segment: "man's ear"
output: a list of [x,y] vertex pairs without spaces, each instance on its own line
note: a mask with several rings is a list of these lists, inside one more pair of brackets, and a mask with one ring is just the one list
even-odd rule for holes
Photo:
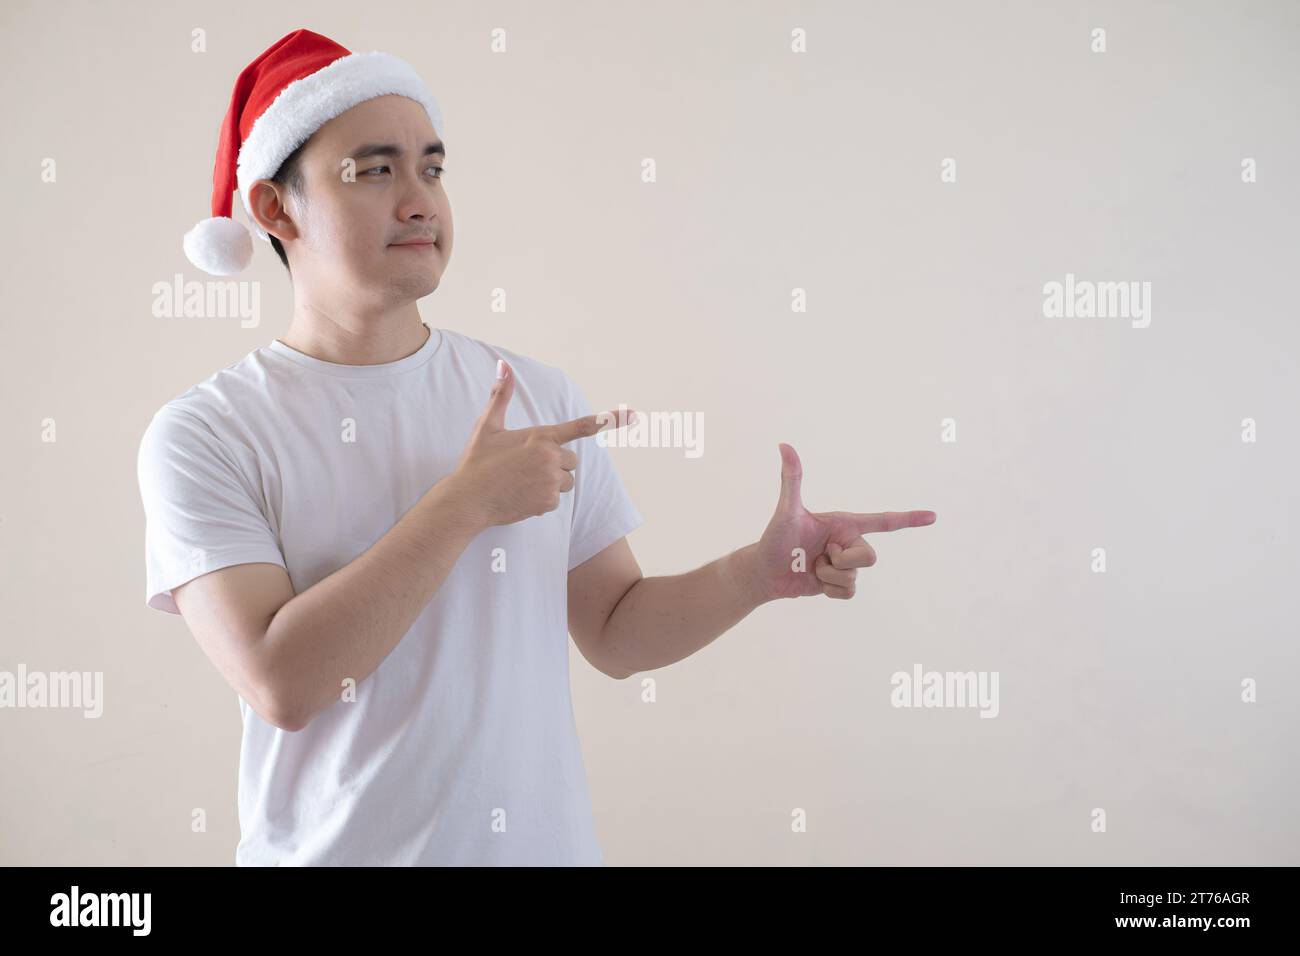
[[282,242],[297,238],[297,230],[287,207],[289,188],[285,185],[271,180],[263,179],[255,182],[251,187],[249,196],[252,216],[262,229]]

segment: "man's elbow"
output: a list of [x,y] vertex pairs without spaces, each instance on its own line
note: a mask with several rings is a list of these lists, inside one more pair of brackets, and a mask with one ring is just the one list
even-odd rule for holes
[[277,728],[289,732],[296,732],[305,728],[311,721],[319,708],[308,704],[313,696],[312,691],[299,680],[292,680],[292,669],[283,658],[272,653],[272,646],[268,642],[257,662],[255,687],[258,703],[254,708],[263,719]]
[[273,722],[278,728],[287,732],[295,733],[304,729],[310,723],[310,719],[303,719],[295,712],[286,712],[275,715]]
[[601,654],[590,656],[589,660],[600,672],[614,680],[625,680],[636,672],[611,659],[612,655],[608,654],[607,650],[602,641]]
[[297,732],[305,728],[310,720],[304,716],[301,710],[291,706],[283,700],[273,697],[269,700],[264,700],[260,706],[254,708],[263,719],[277,728],[289,732]]
[[260,695],[258,704],[254,708],[263,719],[277,728],[289,732],[296,732],[305,728],[310,722],[312,716],[301,703],[300,695],[292,692],[287,688],[273,684],[265,687]]

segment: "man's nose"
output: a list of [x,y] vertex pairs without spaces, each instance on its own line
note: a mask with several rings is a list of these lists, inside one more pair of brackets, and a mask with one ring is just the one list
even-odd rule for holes
[[420,183],[413,183],[405,189],[400,199],[397,213],[399,218],[404,221],[428,221],[434,218],[436,210],[436,205],[426,186]]

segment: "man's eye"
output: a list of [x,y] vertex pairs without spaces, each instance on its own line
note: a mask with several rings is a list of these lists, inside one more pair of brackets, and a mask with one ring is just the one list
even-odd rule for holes
[[[389,171],[389,167],[382,165],[364,171],[363,175],[369,175],[373,173],[385,173]],[[435,178],[440,178],[444,171],[444,167],[436,165],[431,165],[425,170],[435,170]]]

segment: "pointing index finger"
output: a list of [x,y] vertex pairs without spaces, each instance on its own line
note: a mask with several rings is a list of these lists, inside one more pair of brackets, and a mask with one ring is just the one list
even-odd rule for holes
[[934,523],[938,517],[934,511],[899,511],[871,513],[839,513],[857,527],[859,533],[894,531],[905,528],[926,526]]
[[631,410],[627,410],[621,419],[616,412],[608,411],[586,416],[564,423],[552,426],[545,426],[544,430],[552,439],[561,444],[592,435],[611,427],[622,427],[635,423],[637,414]]

